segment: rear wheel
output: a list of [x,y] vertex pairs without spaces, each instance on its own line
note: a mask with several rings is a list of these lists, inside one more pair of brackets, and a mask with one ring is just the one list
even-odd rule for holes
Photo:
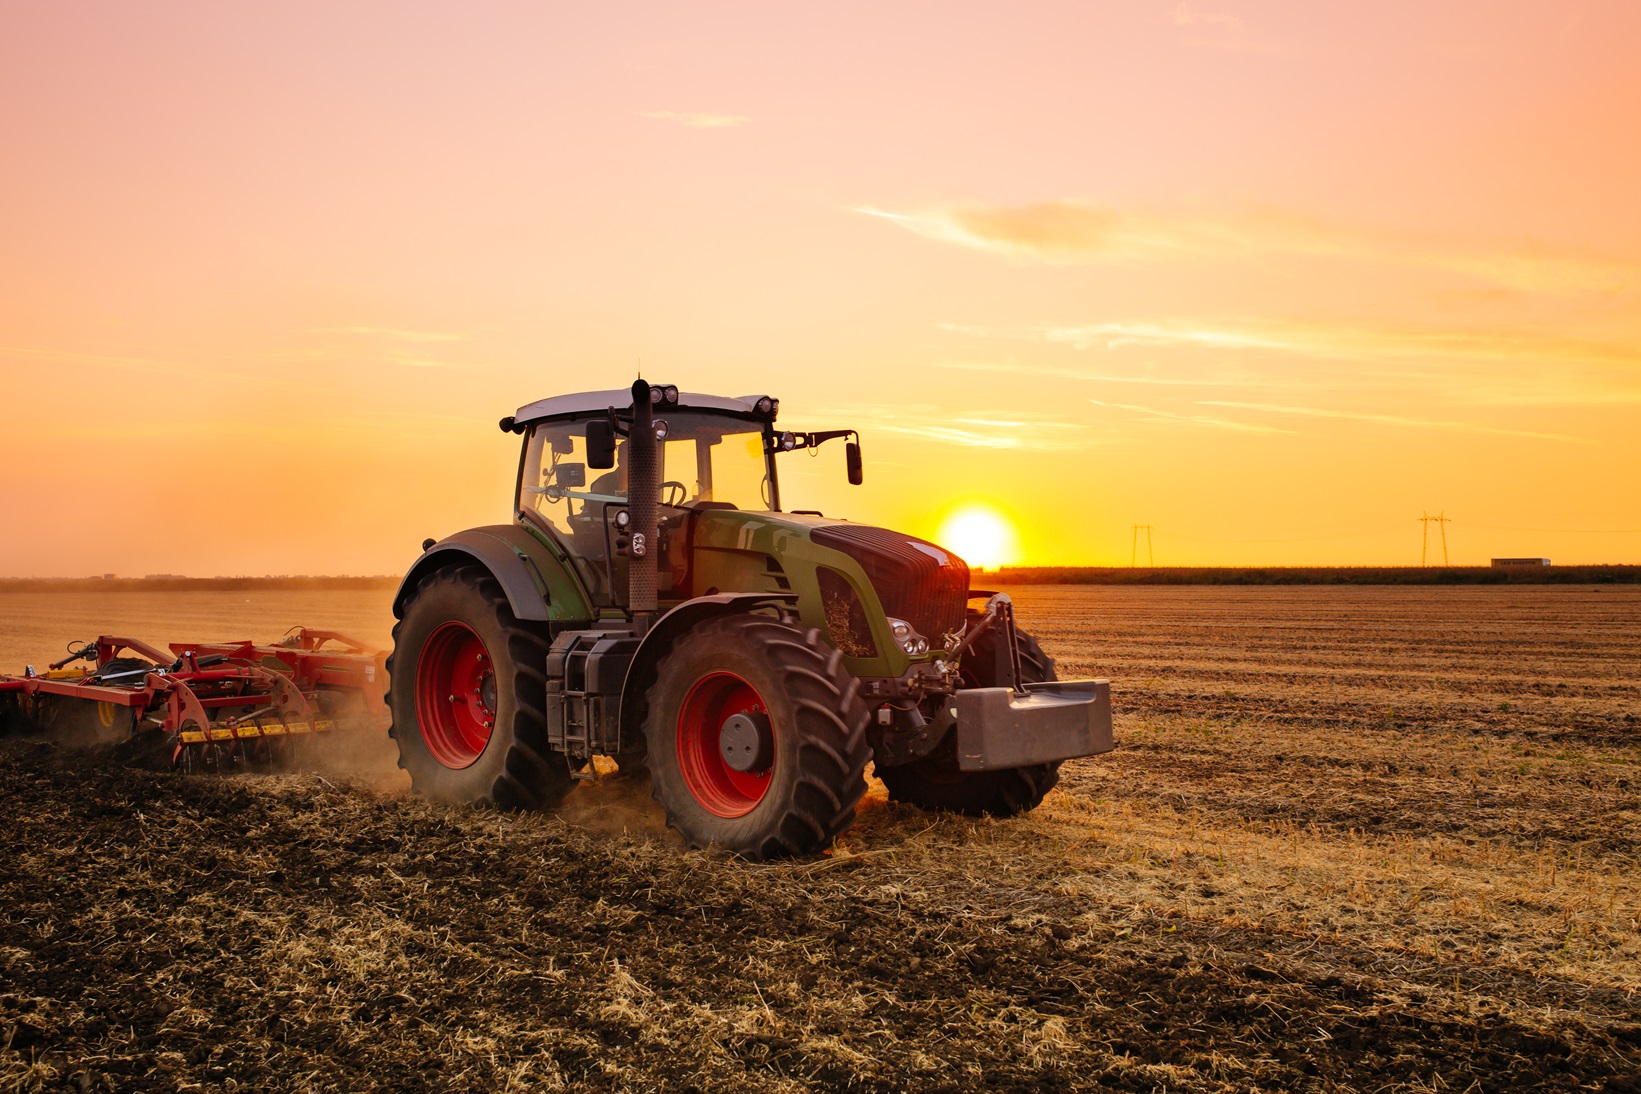
[[399,744],[399,765],[409,773],[414,790],[432,799],[463,803],[491,802],[516,808],[545,808],[556,804],[573,784],[566,763],[548,747],[545,722],[547,637],[516,619],[499,585],[489,573],[474,564],[441,568],[422,578],[404,606],[401,620],[394,629],[394,651],[387,661],[392,735]]
[[763,615],[731,615],[703,622],[684,635],[660,663],[648,699],[645,735],[655,798],[665,809],[669,822],[694,846],[716,845],[754,859],[811,853],[822,849],[852,822],[865,787],[864,768],[871,752],[864,733],[870,712],[859,695],[859,683],[843,669],[841,655],[823,642],[817,630],[805,630]]
[[[1034,809],[1058,782],[1059,763],[967,773],[957,767],[954,742],[950,739],[931,755],[904,765],[879,769],[876,773],[888,789],[891,800],[902,801],[926,810],[956,812],[972,816],[1010,817]],[[965,687],[999,686],[994,680],[995,651],[1001,636],[993,629],[978,638],[965,657],[962,674]],[[1017,629],[1022,683],[1057,680],[1054,663],[1031,634]]]

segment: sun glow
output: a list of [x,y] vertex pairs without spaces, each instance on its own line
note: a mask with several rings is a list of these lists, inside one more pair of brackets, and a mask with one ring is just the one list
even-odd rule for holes
[[959,554],[972,568],[992,570],[1004,565],[1017,564],[1020,559],[1018,536],[1009,520],[995,509],[981,504],[970,504],[957,509],[942,523],[938,542]]

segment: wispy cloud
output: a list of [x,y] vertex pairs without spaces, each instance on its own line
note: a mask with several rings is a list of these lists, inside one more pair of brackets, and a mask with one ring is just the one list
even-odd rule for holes
[[312,328],[307,333],[314,334],[378,338],[396,341],[411,342],[454,342],[467,340],[468,335],[459,333],[419,331],[406,329],[365,326],[347,326],[343,327]]
[[1052,200],[1021,205],[962,203],[904,213],[857,205],[852,211],[885,220],[930,239],[1005,256],[1014,261],[1060,265],[1165,263],[1184,259],[1262,262],[1281,255],[1418,266],[1524,291],[1568,293],[1621,291],[1641,287],[1641,264],[1532,245],[1501,247],[1414,233],[1367,229],[1264,210],[1222,212],[1203,215],[1159,213],[1074,200]]
[[910,406],[859,406],[816,411],[821,416],[831,413],[870,425],[879,431],[958,445],[996,449],[1071,450],[1090,446],[1100,440],[1090,430],[1088,424],[1021,412],[999,413],[984,411],[965,411],[945,413],[930,405]]
[[739,127],[754,119],[747,116],[665,111],[638,112],[637,116],[647,118],[669,121],[693,128],[706,128],[710,129]]
[[1243,22],[1241,18],[1230,13],[1209,11],[1195,7],[1187,3],[1181,2],[1175,8],[1172,14],[1172,22],[1179,26],[1200,26],[1239,27]]
[[[1602,342],[1509,331],[1438,331],[1382,325],[1329,326],[1324,324],[1270,321],[1237,325],[1179,320],[1164,322],[1091,324],[1086,326],[993,328],[941,323],[941,328],[972,339],[1010,339],[1114,351],[1097,357],[1098,365],[1058,364],[1052,360],[952,361],[937,363],[946,369],[1058,378],[1080,382],[1174,388],[1339,392],[1389,386],[1424,400],[1467,406],[1641,406],[1641,342]],[[1349,362],[1350,369],[1313,367],[1319,362]]]
[[1443,328],[1390,324],[1334,324],[1281,319],[1233,322],[1182,319],[1165,321],[1113,322],[1068,326],[993,328],[948,324],[943,328],[977,337],[1021,338],[1084,349],[1117,349],[1130,346],[1196,348],[1214,350],[1262,350],[1334,360],[1381,362],[1438,361],[1496,362],[1551,366],[1578,364],[1641,366],[1641,344],[1601,341],[1523,330]]
[[1293,431],[1258,423],[1253,423],[1200,415],[1183,414],[1146,406],[1108,402],[1089,398],[1088,403],[1102,407],[1127,411],[1140,415],[1139,420],[1163,422],[1176,422],[1251,433],[1293,433]]
[[1060,378],[1081,382],[1123,384],[1169,387],[1247,388],[1275,388],[1292,389],[1298,382],[1290,378],[1280,379],[1258,377],[1244,370],[1215,370],[1212,374],[1198,376],[1124,375],[1014,361],[997,362],[961,361],[937,362],[936,367],[962,371],[987,372]]
[[160,359],[101,353],[91,353],[38,347],[0,346],[0,357],[9,357],[73,363],[120,370],[170,376],[212,384],[227,382],[278,390],[299,391],[307,389],[297,382],[278,379],[259,373],[239,372],[227,369],[204,367]]
[[1293,345],[1278,334],[1251,329],[1238,329],[1186,323],[1176,324],[1134,323],[1106,323],[1086,326],[1045,328],[1040,332],[1044,341],[1069,344],[1080,350],[1097,346],[1112,349],[1128,346],[1151,346],[1184,345],[1218,349],[1294,349]]
[[1586,444],[1593,444],[1592,440],[1561,434],[1510,429],[1463,421],[1433,420],[1364,412],[1220,400],[1198,400],[1197,405],[1250,410],[1268,413],[1351,420],[1395,426],[1508,436]]

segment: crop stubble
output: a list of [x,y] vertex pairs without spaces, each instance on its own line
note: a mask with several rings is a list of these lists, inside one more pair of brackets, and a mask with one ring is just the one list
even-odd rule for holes
[[1113,678],[1120,751],[1066,766],[1064,783],[1034,815],[1008,823],[935,817],[886,803],[879,783],[831,857],[759,867],[684,849],[662,834],[636,780],[611,775],[574,795],[566,818],[447,810],[338,774],[183,778],[31,741],[9,742],[0,756],[0,814],[9,846],[0,869],[0,1087],[386,1089],[410,1086],[725,1090],[1129,1088],[1632,1089],[1641,1065],[1641,885],[1636,881],[1641,729],[1641,589],[1536,588],[1037,588],[1014,589],[1023,617],[1068,674]]

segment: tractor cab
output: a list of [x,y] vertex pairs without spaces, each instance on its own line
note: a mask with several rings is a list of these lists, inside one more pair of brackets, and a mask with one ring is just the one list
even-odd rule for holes
[[[589,393],[548,399],[520,409],[514,426],[527,432],[515,506],[521,521],[552,537],[565,551],[595,607],[626,609],[633,513],[630,470],[633,445],[629,437],[609,430],[610,449],[599,453],[598,426],[609,426],[610,407],[626,407],[631,395],[626,391]],[[692,535],[702,512],[772,513],[780,509],[775,457],[783,440],[772,428],[778,403],[766,396],[737,399],[681,394],[653,419],[657,481],[658,591],[662,600],[684,600],[690,587]],[[596,437],[589,445],[589,426]]]

